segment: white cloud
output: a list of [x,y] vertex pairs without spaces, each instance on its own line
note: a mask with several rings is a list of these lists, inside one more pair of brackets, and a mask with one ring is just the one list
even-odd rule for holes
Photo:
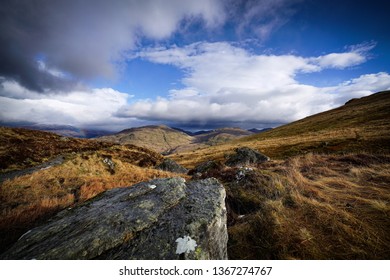
[[348,53],[333,53],[315,58],[313,62],[318,63],[319,66],[323,68],[337,68],[342,69],[348,67],[357,65],[362,63],[366,61],[366,57],[358,53],[350,52]]
[[341,69],[353,66],[358,65],[365,62],[369,59],[369,51],[375,47],[376,43],[374,42],[368,42],[360,44],[347,47],[350,51],[342,53],[332,53],[322,56],[316,58],[312,58],[312,63],[317,64],[322,68],[334,68]]
[[123,126],[129,120],[118,119],[114,117],[115,112],[120,108],[126,105],[129,95],[109,88],[102,88],[98,89],[73,91],[68,93],[55,93],[43,95],[26,89],[14,82],[4,82],[2,92],[8,92],[8,95],[0,94],[0,117],[2,121],[9,122],[17,122],[26,121],[45,124],[65,124],[83,127],[103,127],[107,129],[115,129],[119,126]]
[[124,117],[132,117],[150,120],[159,120],[183,122],[246,122],[279,123],[293,121],[321,111],[327,110],[341,105],[352,97],[361,97],[381,90],[390,89],[390,75],[386,73],[380,73],[365,75],[359,77],[332,87],[321,88],[298,83],[295,77],[299,72],[317,72],[327,68],[346,68],[366,61],[368,55],[356,49],[336,54],[329,54],[318,57],[303,57],[291,55],[257,55],[225,42],[219,43],[197,43],[181,48],[177,47],[149,49],[139,53],[140,57],[156,63],[169,64],[176,66],[185,72],[185,76],[182,80],[184,87],[171,90],[168,98],[159,98],[155,100],[140,100],[118,110],[118,115]]

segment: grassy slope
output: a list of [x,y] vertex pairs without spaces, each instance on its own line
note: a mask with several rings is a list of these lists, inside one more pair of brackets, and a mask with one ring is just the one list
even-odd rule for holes
[[[1,144],[0,157],[2,165],[2,171],[18,170],[38,164],[52,157],[59,155],[65,155],[65,160],[63,164],[5,181],[0,184],[0,251],[4,250],[19,238],[27,230],[42,223],[60,210],[82,202],[108,189],[132,185],[139,182],[161,177],[171,177],[177,175],[152,168],[162,160],[162,156],[157,153],[131,145],[118,145],[111,143],[103,143],[91,140],[86,140],[66,138],[50,133],[22,129],[0,128],[0,138]],[[102,161],[107,158],[111,159],[115,165],[114,172]]]
[[310,153],[305,155],[292,157],[285,161],[272,161],[250,169],[244,169],[224,167],[205,175],[217,177],[224,185],[227,191],[228,227],[229,236],[228,251],[229,259],[388,259],[390,255],[390,238],[388,234],[390,227],[390,189],[390,156],[375,156],[367,154],[332,155],[315,155]]
[[223,160],[226,153],[231,153],[237,146],[248,146],[259,150],[272,158],[281,159],[310,152],[323,153],[353,152],[386,153],[390,152],[390,92],[386,91],[352,101],[345,105],[338,108],[315,115],[306,118],[274,129],[263,133],[253,135],[235,140],[225,144],[172,155],[171,157],[187,167],[192,167],[201,162],[211,159]]
[[238,128],[219,128],[221,129],[216,129],[199,135],[193,136],[191,143],[185,145],[181,145],[171,150],[169,154],[176,153],[181,153],[187,151],[192,151],[203,148],[206,148],[210,146],[214,146],[223,144],[233,140],[241,138],[252,134],[252,132]]
[[226,154],[232,153],[237,146],[248,146],[259,150],[270,156],[273,160],[247,171],[236,168],[222,167],[203,176],[216,176],[224,185],[227,191],[228,224],[229,238],[228,251],[230,259],[388,259],[390,255],[389,221],[390,213],[390,92],[382,92],[358,100],[354,100],[339,108],[309,117],[264,133],[243,138],[221,145],[170,156],[188,168],[209,159],[213,159],[224,162]]
[[69,155],[73,153],[79,153],[89,151],[94,151],[108,149],[123,149],[131,150],[140,155],[144,155],[147,158],[152,158],[155,160],[161,160],[161,156],[154,152],[138,147],[131,145],[124,147],[111,143],[107,143],[96,141],[63,137],[52,133],[26,129],[0,127],[0,173],[23,169],[37,165],[59,155]]

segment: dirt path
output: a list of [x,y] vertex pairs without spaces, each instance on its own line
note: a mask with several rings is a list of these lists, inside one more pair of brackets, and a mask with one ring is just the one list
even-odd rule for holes
[[0,174],[0,183],[1,183],[8,179],[14,179],[15,177],[24,176],[22,175],[32,174],[32,173],[43,169],[47,169],[61,164],[64,162],[64,156],[58,156],[48,161],[36,166],[29,168],[21,170],[9,172],[8,173]]

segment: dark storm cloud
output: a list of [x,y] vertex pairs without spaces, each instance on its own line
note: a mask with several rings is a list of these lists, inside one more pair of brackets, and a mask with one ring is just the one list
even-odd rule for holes
[[47,4],[55,1],[2,1],[0,8],[0,75],[7,78],[17,81],[25,87],[35,91],[41,92],[47,89],[56,88],[65,89],[70,86],[69,81],[60,78],[40,68],[36,60],[36,55],[42,51],[49,34],[50,23],[46,22]]
[[40,92],[53,89],[66,89],[70,84],[70,80],[59,77],[39,67],[37,59],[42,59],[48,69],[54,67],[72,75],[72,77],[88,78],[97,75],[108,75],[112,73],[111,65],[106,61],[108,53],[100,46],[104,45],[103,37],[87,35],[91,33],[101,32],[105,35],[104,30],[96,30],[96,22],[102,11],[90,9],[88,1],[71,1],[29,0],[23,1],[5,0],[0,7],[0,75],[13,79],[29,89]]
[[[0,76],[15,80],[29,89],[40,92],[52,89],[62,89],[68,85],[71,79],[86,79],[99,77],[114,78],[117,69],[125,59],[124,52],[133,48],[140,34],[153,39],[162,39],[172,34],[177,28],[179,21],[186,17],[201,17],[207,26],[214,26],[223,20],[223,15],[217,1],[206,0],[192,1],[182,1],[178,0],[162,1],[153,0],[137,1],[133,0],[123,1],[88,0],[82,1],[52,0],[3,0],[0,6]],[[54,74],[50,69],[54,69],[60,73],[66,73],[67,79]],[[44,64],[46,68],[39,67],[38,58]]]

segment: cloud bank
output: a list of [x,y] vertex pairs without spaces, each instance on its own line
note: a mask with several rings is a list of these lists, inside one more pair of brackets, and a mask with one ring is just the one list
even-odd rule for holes
[[165,98],[160,97],[155,100],[140,100],[120,109],[117,115],[121,117],[131,117],[154,121],[163,120],[167,121],[208,123],[217,122],[283,123],[293,121],[341,105],[351,98],[364,96],[382,90],[390,89],[390,75],[383,72],[364,75],[331,87],[317,87],[300,83],[295,77],[300,73],[309,73],[318,72],[328,69],[343,69],[360,64],[366,61],[368,57],[367,51],[373,47],[362,47],[341,53],[332,53],[317,57],[304,57],[293,55],[259,55],[251,53],[244,49],[226,42],[212,43],[201,42],[182,47],[174,46],[170,48],[153,48],[140,52],[137,56],[152,62],[173,65],[179,68],[186,74],[182,81],[184,87],[171,90],[169,96]]
[[[1,122],[16,122],[27,121],[52,124],[67,124],[84,127],[118,129],[150,122],[162,122],[205,126],[226,125],[247,123],[271,126],[291,121],[341,105],[350,98],[359,97],[390,88],[390,75],[385,72],[367,74],[327,87],[318,87],[299,82],[299,73],[317,73],[327,69],[342,70],[361,65],[370,59],[369,51],[376,46],[372,42],[353,46],[340,53],[329,53],[313,57],[305,57],[291,54],[279,55],[253,53],[238,43],[220,42],[198,42],[181,46],[167,46],[177,34],[183,35],[193,30],[202,34],[223,32],[224,25],[233,29],[239,39],[246,39],[247,33],[263,44],[271,34],[287,23],[294,14],[302,0],[142,0],[91,0],[77,1],[55,0],[38,0],[22,1],[4,0],[0,6],[0,118]],[[146,100],[137,92],[128,93],[109,88],[90,88],[85,85],[95,79],[110,80],[124,74],[127,62],[135,58],[162,65],[172,65],[183,73],[180,86],[172,87],[170,91],[158,93],[161,97]],[[159,43],[164,47],[145,47],[145,40],[150,46]]]

